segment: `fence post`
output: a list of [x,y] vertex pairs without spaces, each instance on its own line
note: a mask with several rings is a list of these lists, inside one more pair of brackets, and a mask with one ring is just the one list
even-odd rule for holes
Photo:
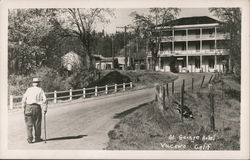
[[11,111],[13,108],[13,95],[10,95],[9,103]]
[[192,78],[192,93],[194,89],[194,78]]
[[123,83],[123,91],[125,91],[125,83]]
[[87,89],[83,88],[83,98],[86,98],[86,90]]
[[184,99],[185,85],[185,79],[183,79],[183,81],[181,89],[181,119],[183,122],[183,113]]
[[223,92],[224,86],[224,82],[221,78],[221,87],[222,93],[221,91],[222,95],[221,94],[222,98],[223,100],[224,98],[224,90]]
[[69,91],[70,97],[70,102],[72,99],[72,87]]
[[166,101],[165,96],[166,98],[165,91],[165,87],[163,85],[162,90],[163,94],[162,92],[162,97],[163,101],[162,99],[163,103],[163,109],[166,109]]
[[108,85],[105,85],[105,93],[108,94]]
[[155,88],[155,101],[158,102],[159,100],[159,92],[160,88],[159,90],[159,85],[156,85]]
[[164,93],[163,89],[164,90],[162,86],[158,84],[157,84],[155,88],[155,100],[157,103],[157,107],[162,110],[164,109],[163,106],[164,108],[163,98],[164,100],[163,95],[163,91]]
[[134,87],[133,86],[131,81],[130,84],[130,88]]
[[224,85],[224,84],[223,80],[221,80],[221,85],[223,91]]
[[209,91],[210,106],[210,126],[211,130],[215,131],[213,130],[215,130],[215,126],[214,113],[214,98],[213,89],[213,85],[211,84],[209,84],[209,89],[210,93]]
[[205,76],[204,74],[200,87],[201,89],[202,87],[204,82]]
[[211,76],[208,83],[210,83],[213,77],[213,75],[211,75]]
[[97,91],[98,93],[98,89],[96,85],[95,87],[95,96],[99,95],[98,94]]
[[172,83],[172,96],[174,93],[174,80]]
[[169,96],[169,92],[168,83],[166,83],[166,89],[168,98]]
[[115,92],[117,92],[117,84],[115,84]]
[[54,91],[54,103],[57,103],[57,91]]

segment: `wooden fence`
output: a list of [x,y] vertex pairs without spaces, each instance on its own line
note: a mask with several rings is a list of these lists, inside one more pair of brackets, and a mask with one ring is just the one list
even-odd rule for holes
[[[70,101],[74,98],[89,98],[93,96],[97,96],[121,91],[126,91],[126,89],[131,88],[133,88],[133,86],[132,82],[128,82],[130,83],[115,84],[113,85],[97,86],[90,88],[85,88],[73,90],[72,89],[64,91],[60,91],[48,92],[45,93],[48,101],[53,101],[54,103],[58,103],[58,100],[70,100]],[[10,95],[9,100],[9,109],[13,109],[19,106],[21,106],[21,102],[22,96],[16,96]]]

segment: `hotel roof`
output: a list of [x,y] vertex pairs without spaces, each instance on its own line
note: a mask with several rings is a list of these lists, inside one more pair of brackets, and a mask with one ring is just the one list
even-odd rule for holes
[[207,16],[201,16],[197,17],[185,17],[181,18],[168,22],[164,24],[158,25],[159,26],[172,26],[187,25],[203,24],[210,24],[217,23],[221,23],[221,22],[217,20]]

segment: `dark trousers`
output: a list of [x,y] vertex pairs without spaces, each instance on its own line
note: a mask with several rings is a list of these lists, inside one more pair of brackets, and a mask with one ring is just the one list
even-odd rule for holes
[[35,139],[38,140],[41,138],[41,126],[42,114],[42,110],[40,105],[36,104],[27,104],[25,108],[26,110],[30,110],[29,112],[25,114],[25,121],[27,128],[27,132],[28,138],[27,140],[31,142],[33,139],[33,135],[32,131],[34,126],[35,135]]

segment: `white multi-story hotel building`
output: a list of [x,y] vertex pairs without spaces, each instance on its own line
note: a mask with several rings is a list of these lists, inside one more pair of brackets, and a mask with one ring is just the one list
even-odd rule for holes
[[[228,57],[229,50],[225,46],[225,42],[229,39],[228,34],[223,33],[220,29],[221,22],[206,16],[201,17],[188,17],[177,19],[171,22],[171,28],[170,23],[162,25],[157,26],[157,31],[159,31],[161,41],[159,46],[158,59],[158,63],[156,66],[156,70],[159,71],[169,72],[170,71],[176,70],[180,72],[206,72],[225,71],[225,67],[228,62]],[[147,59],[147,68],[149,69],[152,63],[152,57],[150,52],[148,52]]]

